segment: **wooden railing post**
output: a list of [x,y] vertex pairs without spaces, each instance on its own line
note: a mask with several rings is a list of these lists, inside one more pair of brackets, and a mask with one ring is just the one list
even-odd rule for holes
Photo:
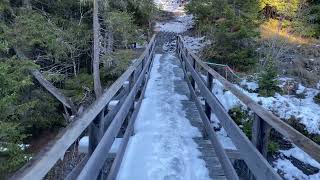
[[254,118],[252,128],[252,142],[253,144],[265,158],[267,158],[268,150],[268,140],[271,129],[271,126],[270,126],[260,117],[256,114],[254,114]]
[[99,118],[99,133],[98,138],[99,142],[102,137],[105,131],[104,132],[105,122],[105,113],[106,107],[105,107],[98,116],[97,118]]
[[[194,58],[190,58],[192,59],[192,66],[195,71],[196,71],[196,63]],[[193,88],[194,90],[195,88],[195,81],[191,75],[191,84]]]
[[[136,74],[134,70],[133,72],[129,79],[129,92],[131,91],[135,84],[136,80],[135,74]],[[128,114],[128,116],[129,118],[134,110],[134,100],[131,106],[130,110]],[[142,68],[143,70],[144,66],[145,57],[142,62],[143,68]],[[141,71],[138,76],[140,76],[140,73],[142,73]]]
[[[209,73],[207,73],[207,86],[210,91],[211,92],[212,92],[213,84],[213,76]],[[211,109],[206,99],[205,104],[205,112],[209,120],[211,120]]]
[[[254,117],[252,127],[252,138],[251,140],[253,144],[262,155],[263,157],[267,159],[268,149],[268,140],[271,128],[263,119],[256,114],[254,114]],[[254,180],[257,179],[253,174],[253,173],[248,170],[248,176],[250,180]]]
[[141,65],[142,69],[141,67],[141,71],[142,71],[145,65],[145,56],[142,60]]
[[89,155],[91,155],[95,149],[97,145],[99,140],[98,139],[100,134],[99,127],[98,129],[99,124],[98,119],[100,120],[100,113],[96,118],[90,125],[88,129],[89,137],[89,147],[88,151]]

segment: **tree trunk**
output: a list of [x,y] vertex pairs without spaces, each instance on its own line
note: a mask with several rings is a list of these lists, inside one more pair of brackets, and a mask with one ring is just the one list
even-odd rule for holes
[[107,37],[108,35],[107,40],[107,53],[110,54],[112,53],[113,49],[114,38],[113,37],[113,32],[112,27],[109,27],[108,29],[108,33]]
[[77,75],[77,65],[75,59],[72,60],[73,66],[73,70],[74,72],[73,71],[75,78]]
[[100,41],[99,37],[100,31],[100,26],[98,18],[98,11],[99,7],[98,0],[94,0],[93,7],[93,29],[94,33],[93,56],[93,67],[94,85],[94,89],[96,97],[97,98],[101,96],[102,94],[102,90],[100,78],[100,71],[99,67],[100,61]]

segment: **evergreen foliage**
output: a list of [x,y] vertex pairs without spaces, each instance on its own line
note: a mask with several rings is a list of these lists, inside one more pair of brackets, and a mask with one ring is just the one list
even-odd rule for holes
[[270,97],[275,95],[276,92],[280,92],[280,87],[279,89],[277,77],[278,77],[277,71],[273,61],[269,58],[267,61],[267,66],[265,70],[261,73],[260,74],[258,83],[259,85],[259,94],[262,96]]
[[[57,129],[66,125],[62,115],[63,109],[59,102],[38,84],[32,77],[30,73],[33,69],[40,69],[45,77],[69,96],[78,104],[85,103],[87,97],[92,102],[93,81],[91,69],[92,29],[92,5],[90,0],[73,1],[65,0],[54,1],[50,0],[30,0],[27,6],[22,1],[0,0],[0,7],[0,126],[0,177],[5,177],[6,174],[14,171],[29,160],[29,156],[20,145],[29,143],[29,139],[39,138],[45,132]],[[148,31],[155,8],[151,0],[138,1],[134,0],[126,0],[124,1],[100,1],[104,8],[99,15],[103,25],[101,31],[102,36],[106,35],[104,28],[111,26],[114,34],[113,52],[109,54],[113,59],[113,65],[100,74],[104,79],[104,85],[110,84],[119,74],[124,71],[134,58],[129,52],[133,50],[127,50],[125,57],[119,57],[117,48],[127,48],[132,43],[140,41],[140,36]],[[102,57],[108,54],[101,54]]]
[[[316,0],[293,0],[289,1],[283,0],[260,0],[260,7],[261,11],[267,11],[267,7],[268,8],[272,8],[275,12],[274,11],[276,17],[281,20],[288,20],[288,21],[295,32],[303,36],[319,38],[320,34],[320,2]],[[269,17],[268,12],[265,12],[265,15]]]
[[78,76],[67,79],[65,82],[64,92],[67,96],[72,98],[72,100],[78,104],[82,104],[81,103],[85,98],[87,96],[91,95],[93,92],[93,86],[92,75],[84,72],[81,72]]
[[295,15],[295,14],[298,10],[299,6],[299,4],[301,0],[292,0],[288,1],[284,0],[260,0],[260,8],[262,9],[266,7],[267,6],[271,6],[276,8],[278,13],[279,14],[287,17],[291,17]]
[[278,143],[274,141],[270,141],[268,144],[268,153],[272,155],[274,155],[277,151],[278,153],[279,148],[279,144]]
[[134,25],[134,20],[132,15],[124,11],[113,11],[106,13],[105,17],[107,26],[113,30],[113,33],[115,42],[114,42],[116,46],[123,46],[128,49],[128,45],[137,41],[138,37],[138,27],[135,23]]
[[252,133],[252,125],[253,121],[249,114],[250,113],[246,110],[244,110],[240,107],[237,107],[230,109],[228,113],[230,116],[235,122],[243,131],[248,138],[251,139]]
[[257,60],[254,50],[254,45],[253,43],[259,35],[257,27],[258,27],[257,15],[258,7],[257,9],[258,2],[254,0],[238,0],[228,3],[228,1],[214,0],[215,1],[207,0],[195,0],[190,2],[187,7],[188,11],[196,16],[197,29],[208,37],[214,42],[210,49],[211,53],[207,55],[207,59],[212,59],[216,62],[224,64],[227,64],[235,69],[242,71],[248,71],[256,64]]
[[36,136],[44,130],[53,128],[53,127],[62,125],[63,121],[61,121],[62,116],[57,113],[57,102],[47,93],[35,86],[32,80],[30,73],[31,70],[38,67],[30,60],[20,60],[15,58],[11,58],[0,62],[0,113],[0,148],[6,151],[0,151],[0,157],[2,160],[0,166],[0,174],[11,171],[21,166],[21,164],[28,160],[28,159],[19,145],[24,143],[27,136]]
[[303,36],[320,38],[320,1],[312,0],[300,0],[302,1],[299,7],[299,11],[297,13],[294,17],[293,22],[293,27],[295,31]]
[[108,4],[111,9],[111,11],[115,10],[125,12],[131,14],[131,16],[134,20],[137,25],[149,28],[153,28],[150,25],[153,17],[156,10],[156,8],[152,0],[123,0],[119,1],[109,1]]
[[[137,58],[137,56],[133,51],[129,50],[120,50],[116,52],[114,52],[110,55],[111,57],[114,61],[110,66],[105,66],[105,68],[103,70],[108,78],[115,78],[120,76],[127,68],[130,64],[132,60]],[[102,60],[110,59],[111,58],[107,55],[108,56],[104,56]]]

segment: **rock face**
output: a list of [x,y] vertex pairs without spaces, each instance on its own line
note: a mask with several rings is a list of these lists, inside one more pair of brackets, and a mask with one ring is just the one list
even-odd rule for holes
[[292,163],[292,164],[302,171],[303,173],[307,175],[311,175],[315,174],[319,172],[319,169],[308,164],[302,162],[295,158],[291,156],[288,158]]

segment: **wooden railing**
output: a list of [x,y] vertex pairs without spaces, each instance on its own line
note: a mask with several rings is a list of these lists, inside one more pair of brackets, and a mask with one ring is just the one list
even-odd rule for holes
[[[184,71],[185,71],[191,92],[198,106],[208,134],[214,134],[210,125],[209,122],[211,112],[213,112],[218,118],[221,124],[239,151],[241,157],[245,162],[253,175],[258,179],[281,179],[279,175],[274,171],[270,164],[266,161],[268,138],[270,133],[270,129],[274,129],[280,133],[286,138],[304,151],[317,161],[320,162],[320,146],[299,132],[265,109],[242,92],[232,84],[198,58],[194,53],[185,46],[182,37],[178,35],[177,44],[177,50],[181,60]],[[217,79],[224,87],[225,89],[229,90],[244,104],[254,112],[255,116],[252,129],[252,142],[251,142],[228,114],[219,101],[212,92],[213,83],[213,79]],[[219,144],[217,154],[221,162],[227,176],[230,170],[230,164],[222,164],[225,160],[225,155]],[[201,95],[205,100],[205,104],[204,111],[195,93],[198,89]],[[215,146],[216,145],[215,138],[209,138]],[[203,79],[203,72],[206,72],[206,80]],[[228,176],[233,177],[233,173]]]
[[[64,157],[65,153],[69,148],[73,144],[80,138],[83,133],[89,131],[89,153],[84,159],[69,175],[66,179],[97,179],[104,164],[111,146],[123,125],[125,120],[129,120],[125,133],[108,177],[109,180],[116,176],[127,144],[130,136],[132,134],[134,121],[137,115],[147,83],[151,65],[154,57],[155,45],[155,36],[153,36],[145,51],[137,61],[131,66],[104,92],[102,96],[98,99],[57,136],[57,138],[52,142],[30,162],[13,175],[11,179],[18,179],[35,180],[44,178],[59,160]],[[113,100],[118,100],[117,105],[110,111],[108,111],[108,103]]]
[[224,76],[224,78],[230,82],[234,83],[238,83],[243,79],[238,75],[237,75],[233,69],[228,65],[222,64],[213,63],[209,62],[203,62],[206,64],[210,67],[212,67],[215,71]]

